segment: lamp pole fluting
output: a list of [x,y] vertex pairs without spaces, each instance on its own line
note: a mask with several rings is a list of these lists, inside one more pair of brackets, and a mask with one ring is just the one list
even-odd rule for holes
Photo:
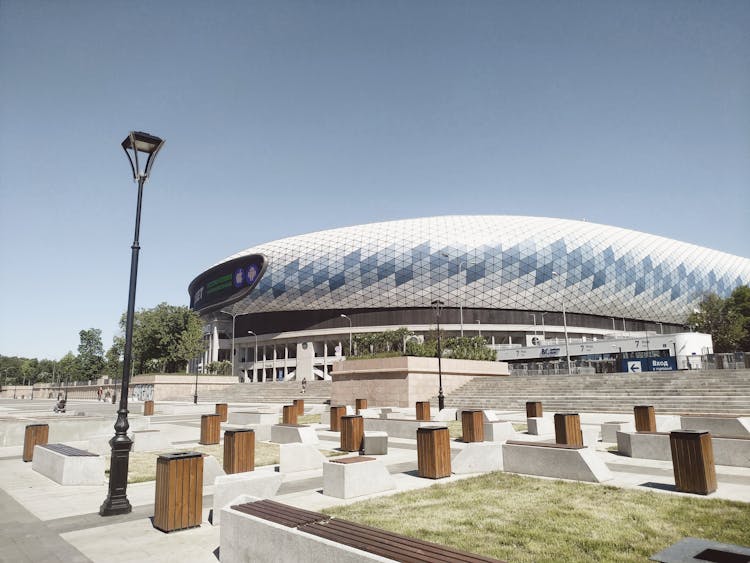
[[352,321],[350,317],[349,317],[345,314],[341,314],[340,317],[343,318],[347,319],[349,323],[349,349],[348,358],[350,358],[352,354]]
[[442,375],[441,358],[442,354],[441,345],[440,322],[440,312],[444,305],[444,303],[440,300],[435,300],[431,303],[436,312],[437,330],[437,350],[438,368],[439,380],[438,403],[439,412],[443,410],[445,406],[445,401],[442,383]]
[[[111,457],[108,495],[100,508],[99,515],[106,516],[129,513],[133,510],[126,493],[129,458],[132,442],[127,433],[129,427],[128,418],[128,391],[130,375],[134,314],[138,267],[140,219],[142,202],[143,186],[149,175],[155,156],[164,144],[163,139],[141,132],[133,132],[121,143],[130,162],[134,178],[138,184],[138,189],[134,240],[131,246],[131,263],[123,365],[123,371],[117,420],[114,425],[115,435],[110,441],[111,449]],[[140,170],[138,154],[140,152],[148,155],[144,169]]]

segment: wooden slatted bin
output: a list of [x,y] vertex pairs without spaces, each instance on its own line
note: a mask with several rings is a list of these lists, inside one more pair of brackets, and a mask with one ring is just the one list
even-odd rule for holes
[[304,399],[297,399],[293,400],[293,404],[297,407],[297,415],[300,416],[304,415]]
[[368,408],[368,404],[367,399],[355,399],[355,404],[356,414],[360,414],[359,413],[361,409],[366,409]]
[[201,431],[199,443],[203,445],[207,445],[218,444],[220,441],[220,416],[216,414],[201,415]]
[[360,451],[362,449],[364,434],[364,428],[363,417],[360,415],[341,416],[340,445],[341,449],[348,452]]
[[48,443],[49,429],[49,424],[30,424],[25,427],[24,442],[22,460],[25,462],[31,462],[33,459],[34,446],[38,445],[45,445]]
[[298,407],[295,405],[284,405],[283,408],[282,419],[282,423],[287,424],[297,424],[297,417]]
[[226,430],[224,433],[224,453],[223,466],[225,473],[230,474],[252,471],[254,471],[255,443],[255,432],[251,429],[243,429],[239,430]]
[[464,410],[462,413],[462,440],[465,442],[484,442],[484,414],[482,410]]
[[683,492],[706,495],[716,491],[717,483],[711,436],[709,431],[695,430],[670,431],[670,443],[676,490]]
[[557,444],[561,444],[577,446],[583,446],[583,439],[580,424],[580,416],[576,413],[556,413],[554,416],[555,436]]
[[341,417],[346,415],[346,406],[330,406],[330,430],[332,431],[341,432]]
[[443,426],[425,426],[417,429],[418,476],[426,478],[436,479],[450,476],[451,472],[450,445],[450,437],[448,428]]
[[153,526],[164,532],[170,532],[200,526],[202,518],[203,480],[203,455],[197,452],[179,452],[162,455],[157,458],[156,479],[156,484]]
[[150,416],[154,414],[154,401],[152,400],[146,400],[145,402],[144,400],[143,411],[143,415],[146,416]]
[[416,402],[416,420],[421,421],[431,421],[430,407],[430,403],[427,401]]
[[656,424],[654,406],[635,406],[634,409],[635,427],[637,432],[656,432]]
[[543,417],[543,411],[542,402],[538,401],[527,401],[526,404],[526,414],[527,418],[538,418]]
[[215,408],[215,412],[220,418],[220,422],[227,422],[228,418],[228,403],[216,403]]

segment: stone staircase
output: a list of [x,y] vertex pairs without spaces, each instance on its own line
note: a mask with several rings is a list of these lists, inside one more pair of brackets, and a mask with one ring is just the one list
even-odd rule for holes
[[304,399],[306,403],[323,403],[331,398],[331,381],[307,381],[306,392],[301,394],[301,383],[296,381],[288,382],[244,383],[232,385],[220,390],[206,391],[201,392],[201,402],[275,403],[291,404],[293,399]]
[[526,401],[542,401],[545,411],[598,412],[631,412],[634,405],[653,405],[658,413],[706,413],[750,415],[750,370],[707,370],[682,372],[656,372],[639,374],[476,377],[446,397],[446,407],[524,410]]

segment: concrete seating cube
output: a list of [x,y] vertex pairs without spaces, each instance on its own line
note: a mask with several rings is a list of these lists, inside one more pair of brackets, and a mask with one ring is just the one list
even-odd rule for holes
[[593,449],[580,446],[573,446],[562,444],[553,444],[541,442],[525,442],[509,441],[502,445],[504,471],[510,472],[556,478],[593,482],[601,482],[610,480],[614,477],[603,461],[597,457]]
[[228,413],[228,423],[238,425],[258,424],[271,425],[278,423],[279,419],[279,415],[277,412],[259,411],[235,411]]
[[39,473],[62,485],[98,485],[105,482],[105,465],[104,458],[98,455],[62,444],[48,444],[46,445],[36,445],[34,449],[32,468]]
[[629,421],[609,421],[601,424],[601,430],[602,442],[609,443],[617,443],[617,432],[632,432],[635,430],[634,423]]
[[456,474],[481,473],[503,470],[503,465],[502,444],[497,442],[489,442],[479,442],[469,443],[463,448],[459,452],[451,461],[452,472]]
[[714,436],[750,437],[750,417],[718,416],[705,416],[692,415],[688,416],[681,416],[680,425],[682,430],[707,430]]
[[376,459],[362,456],[326,461],[323,465],[323,495],[347,499],[395,489],[396,485],[392,477],[383,463]]
[[271,427],[271,441],[279,444],[298,443],[316,444],[320,442],[315,431],[311,426],[292,424],[276,424]]
[[497,421],[495,422],[484,422],[484,440],[490,442],[500,442],[512,438],[516,433],[510,421]]
[[147,451],[155,451],[168,449],[170,447],[170,443],[165,434],[164,434],[158,430],[142,430],[138,431],[133,431],[131,435],[133,442],[133,446],[132,451],[136,451],[140,452]]
[[270,498],[276,495],[284,477],[281,473],[267,471],[252,471],[216,477],[213,499],[212,525],[220,525],[221,509],[228,505],[232,500],[241,495],[249,495],[256,498]]
[[363,455],[384,455],[388,453],[388,435],[386,432],[378,431],[365,431],[363,439]]
[[541,417],[531,417],[527,419],[527,433],[531,435],[553,435],[555,431],[554,423],[552,419]]
[[315,445],[299,443],[280,444],[280,454],[279,473],[290,473],[311,470],[319,470],[326,459],[324,455],[314,446]]

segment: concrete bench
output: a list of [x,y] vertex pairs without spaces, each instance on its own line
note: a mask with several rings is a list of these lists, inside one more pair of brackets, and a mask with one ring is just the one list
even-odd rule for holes
[[541,417],[529,417],[527,420],[527,433],[531,435],[554,435],[555,432],[554,423],[552,419]]
[[37,445],[34,449],[32,468],[39,473],[62,485],[98,485],[103,483],[105,479],[105,465],[104,458],[96,454],[66,445],[57,443],[58,444]]
[[[668,461],[672,460],[669,432],[617,432],[618,453],[630,457]],[[712,447],[715,464],[740,467],[750,467],[750,436],[712,436]]]
[[490,442],[501,442],[515,436],[516,434],[511,422],[507,421],[492,421],[483,423],[484,431],[484,440]]
[[692,415],[684,415],[680,417],[680,423],[681,429],[688,430],[704,430],[708,431],[714,436],[725,436],[750,437],[750,417],[720,416]]
[[387,433],[389,437],[408,439],[416,439],[417,428],[434,425],[434,422],[405,419],[390,419],[364,418],[364,431],[382,431]]
[[358,456],[331,460],[323,463],[323,495],[346,499],[363,496],[396,489],[395,482],[385,466],[382,462],[374,458],[363,456]]
[[132,451],[140,452],[149,451],[155,451],[168,449],[171,445],[165,434],[158,430],[138,430],[132,432],[131,436],[133,440],[133,446]]
[[476,442],[466,444],[451,461],[451,468],[453,473],[458,474],[483,473],[503,470],[503,456],[502,443],[496,441],[494,442]]
[[280,454],[279,473],[290,473],[311,470],[320,470],[326,458],[317,448],[315,445],[303,443],[289,443],[280,445]]
[[283,479],[282,473],[263,471],[251,471],[216,477],[215,482],[215,488],[213,498],[213,508],[210,522],[215,526],[220,525],[221,509],[227,506],[234,499],[241,495],[247,495],[261,499],[274,497],[277,493]]
[[227,422],[230,424],[242,425],[255,424],[263,424],[270,425],[277,424],[279,420],[279,415],[277,412],[261,411],[235,411],[229,413]]
[[271,442],[282,444],[293,443],[317,444],[319,441],[315,430],[311,427],[306,425],[292,424],[276,424],[271,427]]
[[633,432],[635,429],[633,421],[609,421],[601,424],[601,430],[602,442],[609,443],[617,443],[617,432]]
[[386,455],[388,452],[388,435],[386,432],[378,431],[364,431],[362,454],[367,455]]
[[502,447],[502,451],[504,470],[510,472],[556,478],[593,482],[601,482],[611,480],[613,476],[603,461],[598,458],[594,450],[585,447],[551,443],[518,441],[508,440]]
[[238,563],[248,561],[334,561],[338,563],[372,562],[388,562],[439,563],[451,562],[478,563],[502,563],[497,560],[460,551],[455,549],[335,518],[319,513],[299,509],[269,500],[239,503],[224,509],[220,538],[221,563]]

